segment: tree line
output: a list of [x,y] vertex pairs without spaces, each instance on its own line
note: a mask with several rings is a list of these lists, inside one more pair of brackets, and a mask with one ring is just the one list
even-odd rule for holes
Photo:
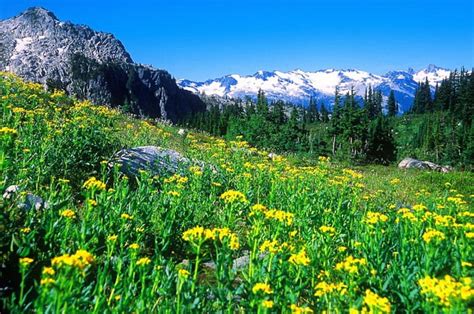
[[432,91],[428,81],[422,82],[418,85],[411,110],[401,116],[393,90],[387,97],[385,109],[382,92],[369,86],[363,97],[356,96],[353,89],[343,95],[336,87],[332,108],[311,98],[307,107],[297,106],[280,100],[269,102],[263,91],[259,91],[255,101],[249,98],[221,106],[214,103],[205,111],[188,117],[183,123],[188,127],[206,131],[214,135],[230,138],[240,135],[253,145],[279,152],[295,152],[303,154],[331,156],[341,160],[356,162],[387,164],[408,156],[454,165],[472,167],[474,156],[474,133],[472,122],[474,95],[474,74],[464,70],[452,72],[449,78],[444,80]]

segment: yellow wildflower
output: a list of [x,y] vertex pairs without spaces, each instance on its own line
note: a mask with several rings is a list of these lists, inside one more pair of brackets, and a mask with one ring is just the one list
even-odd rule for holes
[[306,266],[309,265],[310,261],[311,260],[307,257],[306,252],[303,248],[299,253],[295,254],[292,254],[289,259],[289,262],[295,265],[302,265]]
[[90,177],[84,184],[83,187],[87,189],[96,190],[105,190],[106,188],[106,184],[99,180],[94,177]]
[[20,258],[19,261],[21,266],[25,267],[31,264],[34,260],[32,258],[26,257],[24,258]]
[[460,301],[468,301],[474,297],[474,289],[471,288],[472,280],[469,278],[465,278],[460,282],[448,275],[447,275],[442,279],[438,279],[433,277],[427,276],[419,280],[418,283],[421,288],[421,294],[426,296],[428,302],[437,303],[444,307],[449,308],[453,302]]
[[364,302],[369,308],[371,313],[390,313],[391,306],[389,301],[386,297],[381,297],[375,293],[367,289],[364,298]]
[[220,198],[226,203],[232,203],[236,202],[247,203],[248,201],[244,194],[238,191],[233,190],[229,190],[221,194]]
[[427,243],[429,243],[434,240],[435,241],[440,241],[445,239],[445,235],[443,232],[433,229],[428,228],[426,232],[423,235],[423,240]]
[[132,249],[134,250],[139,249],[140,246],[136,243],[133,243],[129,245],[128,248]]
[[41,278],[40,285],[41,285],[48,286],[46,285],[54,284],[55,282],[55,280],[51,278],[43,278],[42,280]]
[[51,267],[45,267],[42,272],[43,275],[48,275],[53,276],[55,274],[55,270]]
[[273,292],[270,286],[266,283],[257,283],[253,286],[252,291],[255,295],[256,294],[260,291],[261,291],[266,294],[272,294]]
[[67,209],[65,210],[60,212],[60,216],[72,219],[73,218],[77,217],[76,216],[75,212],[69,209]]
[[146,265],[147,265],[152,261],[147,257],[142,257],[144,258],[140,258],[136,263],[137,266]]
[[190,272],[184,269],[179,269],[178,272],[178,276],[181,278],[185,279],[189,277],[190,273]]
[[309,307],[300,307],[295,304],[292,304],[290,307],[292,314],[300,314],[309,313],[313,313],[313,309],[312,311]]
[[133,216],[130,215],[126,213],[122,213],[121,216],[122,219],[129,220],[133,220]]
[[262,301],[262,306],[265,308],[272,308],[274,304],[274,302],[270,300],[266,300]]

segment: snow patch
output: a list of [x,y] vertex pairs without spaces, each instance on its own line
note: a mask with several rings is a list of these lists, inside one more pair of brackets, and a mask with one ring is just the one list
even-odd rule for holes
[[16,42],[15,50],[18,54],[19,53],[26,49],[28,45],[32,43],[33,39],[32,37],[27,37],[19,39],[17,37]]

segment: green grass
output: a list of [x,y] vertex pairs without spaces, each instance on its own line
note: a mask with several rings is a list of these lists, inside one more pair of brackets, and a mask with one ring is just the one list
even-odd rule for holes
[[[114,110],[75,101],[60,93],[47,94],[38,85],[26,83],[9,74],[0,74],[1,137],[0,164],[0,189],[15,184],[23,188],[18,196],[0,201],[0,245],[2,249],[0,281],[11,288],[0,295],[4,310],[11,312],[258,312],[374,312],[466,312],[473,304],[473,174],[466,172],[444,174],[371,166],[349,169],[324,159],[289,156],[268,157],[268,152],[254,149],[241,139],[228,141],[193,132],[183,138],[174,127],[136,119]],[[137,178],[128,178],[107,169],[106,162],[119,148],[152,145],[176,149],[187,157],[214,165],[216,169],[193,167],[182,169],[182,175],[157,176],[144,172]],[[29,191],[48,201],[50,208],[26,211],[16,207]],[[248,255],[250,263],[236,270],[233,260]]]

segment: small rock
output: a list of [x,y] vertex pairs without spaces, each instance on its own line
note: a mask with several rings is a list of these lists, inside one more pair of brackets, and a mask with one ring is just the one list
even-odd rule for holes
[[17,185],[12,185],[8,187],[7,188],[4,192],[3,195],[4,200],[5,199],[9,199],[16,193],[20,190],[20,187]]
[[48,202],[46,202],[40,197],[31,193],[28,193],[25,198],[23,202],[18,204],[18,208],[25,210],[29,210],[33,209],[37,210],[46,209],[50,208]]

